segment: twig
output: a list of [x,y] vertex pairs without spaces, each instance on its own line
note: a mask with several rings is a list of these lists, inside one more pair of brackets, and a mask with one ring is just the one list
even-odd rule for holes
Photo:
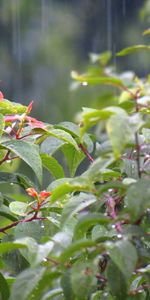
[[0,165],[6,161],[10,159],[9,158],[10,150],[8,150],[6,154],[2,159],[0,162]]
[[86,156],[91,163],[95,162],[94,161],[93,157],[92,157],[88,151],[83,145],[83,143],[82,145],[80,142],[79,147]]
[[30,222],[34,220],[47,220],[47,218],[43,217],[38,217],[37,214],[38,216],[38,211],[36,211],[32,217],[28,219],[19,220],[12,223],[4,227],[0,228],[0,232],[5,233],[7,230],[12,228],[16,226],[21,223],[25,223]]

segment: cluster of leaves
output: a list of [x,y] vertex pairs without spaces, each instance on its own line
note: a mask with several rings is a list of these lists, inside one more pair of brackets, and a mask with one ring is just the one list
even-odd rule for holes
[[[0,193],[0,213],[1,217],[0,226],[1,241],[0,246],[0,299],[5,300],[27,300],[65,299],[72,300],[148,300],[150,296],[150,233],[149,229],[150,219],[150,91],[150,77],[143,79],[136,77],[134,73],[128,72],[118,75],[107,64],[110,57],[109,52],[99,55],[91,55],[93,65],[86,74],[80,75],[76,71],[72,73],[73,78],[80,84],[84,86],[93,85],[110,85],[115,93],[113,99],[114,105],[105,107],[105,102],[102,109],[84,108],[81,114],[79,125],[69,122],[64,122],[54,125],[41,122],[29,116],[32,108],[32,102],[28,107],[5,100],[0,93],[0,164],[5,168],[6,162],[22,161],[29,165],[35,175],[34,182],[23,174],[0,171],[0,184],[15,185],[19,186],[18,193]],[[43,191],[43,169],[47,170],[49,184]],[[122,51],[120,55],[128,54],[142,47],[135,47]],[[61,156],[65,157],[66,165],[62,164]],[[150,48],[145,46],[144,50]]]

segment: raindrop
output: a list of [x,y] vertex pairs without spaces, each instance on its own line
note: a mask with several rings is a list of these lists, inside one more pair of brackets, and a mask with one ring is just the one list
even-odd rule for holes
[[45,258],[43,258],[43,262],[47,262],[47,259]]
[[109,194],[110,193],[113,192],[113,189],[109,188],[111,189],[108,189]]
[[41,226],[41,228],[44,228],[45,227],[43,223]]
[[108,293],[106,292],[102,295],[105,297],[109,296],[108,295]]
[[121,236],[123,235],[119,234],[116,236],[120,239],[123,237]]
[[82,86],[87,86],[88,84],[86,81],[82,83]]
[[15,183],[10,183],[11,186],[15,185],[13,184]]
[[114,223],[111,227],[114,229],[115,228],[115,224]]
[[138,293],[142,293],[143,291],[144,290],[140,289],[139,288]]

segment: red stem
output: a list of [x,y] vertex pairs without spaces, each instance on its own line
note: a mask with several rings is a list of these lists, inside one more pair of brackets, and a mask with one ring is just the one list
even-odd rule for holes
[[83,144],[80,143],[79,146],[82,151],[86,156],[91,163],[95,162],[94,161],[93,157],[92,157],[88,151],[83,145]]
[[16,221],[4,227],[0,228],[0,232],[5,233],[5,231],[14,227],[21,223],[25,223],[30,222],[34,220],[45,220],[48,218],[40,217],[36,216],[38,215],[38,211],[36,211],[32,217],[28,219],[24,219],[22,220]]

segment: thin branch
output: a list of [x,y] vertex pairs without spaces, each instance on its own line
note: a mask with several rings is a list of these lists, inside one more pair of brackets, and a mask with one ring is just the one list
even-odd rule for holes
[[95,162],[94,161],[93,157],[92,157],[88,151],[83,145],[83,143],[82,145],[80,142],[79,147],[86,156],[90,162],[91,163]]
[[9,158],[10,150],[8,150],[6,154],[2,159],[0,162],[0,165],[6,161],[10,159]]
[[43,217],[38,217],[37,214],[38,216],[38,211],[36,211],[32,217],[28,219],[19,220],[12,223],[4,227],[0,228],[0,232],[4,233],[8,230],[16,226],[21,223],[25,223],[30,222],[34,220],[47,220],[47,218]]

